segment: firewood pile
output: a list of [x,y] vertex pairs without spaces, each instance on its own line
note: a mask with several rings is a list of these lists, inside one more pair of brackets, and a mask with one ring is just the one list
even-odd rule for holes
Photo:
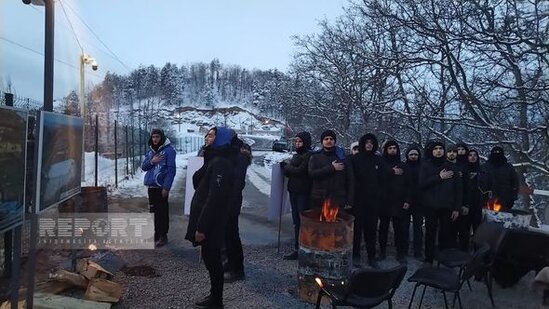
[[[122,295],[123,290],[121,284],[111,281],[114,275],[96,263],[86,258],[78,260],[75,272],[59,269],[51,272],[47,281],[35,284],[34,302],[33,307],[38,308],[84,308],[97,309],[110,308],[112,303],[117,303]],[[58,295],[72,287],[83,290],[85,289],[84,299]],[[18,308],[26,308],[24,298],[26,294],[26,289],[19,290],[20,300],[18,304]],[[8,309],[12,307],[8,300],[0,305],[0,309]]]

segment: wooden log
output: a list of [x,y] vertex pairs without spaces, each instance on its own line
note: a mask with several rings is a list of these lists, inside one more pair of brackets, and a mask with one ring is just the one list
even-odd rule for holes
[[[11,302],[9,301],[5,301],[0,305],[0,309],[11,309]],[[26,300],[20,300],[19,299],[17,308],[20,309],[25,309],[26,307]]]
[[[40,282],[35,285],[35,292],[37,293],[58,294],[68,289],[72,286],[74,286],[69,283],[60,281],[51,280],[53,281],[48,281]],[[19,298],[20,300],[24,299],[27,292],[27,287],[19,288]]]
[[35,293],[33,303],[33,309],[72,309],[76,308],[81,309],[111,309],[111,303],[105,303],[79,299],[76,298],[58,295],[42,293]]
[[49,274],[49,278],[54,281],[59,281],[71,284],[71,285],[75,286],[86,289],[88,285],[88,279],[85,277],[83,275],[67,271],[63,269],[60,269],[52,273]]
[[85,294],[85,299],[89,300],[115,303],[119,301],[119,300],[122,295],[122,286],[115,282],[104,279],[96,278],[90,280],[88,287]]
[[76,269],[78,273],[82,274],[86,279],[90,280],[94,278],[111,279],[113,276],[113,274],[106,270],[98,264],[88,259],[82,259],[78,261]]

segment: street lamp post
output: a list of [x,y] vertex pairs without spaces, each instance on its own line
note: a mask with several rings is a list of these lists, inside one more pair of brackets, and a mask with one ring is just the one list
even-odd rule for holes
[[85,95],[85,91],[84,87],[85,83],[85,65],[91,65],[94,71],[98,69],[98,65],[95,59],[86,54],[82,51],[80,58],[80,114],[83,120],[83,127],[82,150],[82,169],[81,180],[84,181],[86,180],[85,167],[85,134],[86,118]]

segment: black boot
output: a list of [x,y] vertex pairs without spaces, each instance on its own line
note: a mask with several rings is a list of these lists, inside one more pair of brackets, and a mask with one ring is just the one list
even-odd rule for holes
[[298,252],[296,251],[294,251],[286,255],[284,255],[283,259],[286,260],[297,260],[298,256]]
[[224,307],[222,301],[215,301],[210,294],[204,298],[198,301],[194,304],[194,307],[200,309],[221,309]]

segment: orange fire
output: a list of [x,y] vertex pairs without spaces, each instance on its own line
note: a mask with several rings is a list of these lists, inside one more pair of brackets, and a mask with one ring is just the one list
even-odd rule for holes
[[493,211],[498,212],[501,210],[501,206],[502,207],[497,198],[492,199],[488,200],[486,207],[488,209]]
[[332,207],[330,199],[325,199],[322,206],[322,210],[320,216],[320,221],[333,222],[337,221],[336,220],[339,209],[338,207]]

